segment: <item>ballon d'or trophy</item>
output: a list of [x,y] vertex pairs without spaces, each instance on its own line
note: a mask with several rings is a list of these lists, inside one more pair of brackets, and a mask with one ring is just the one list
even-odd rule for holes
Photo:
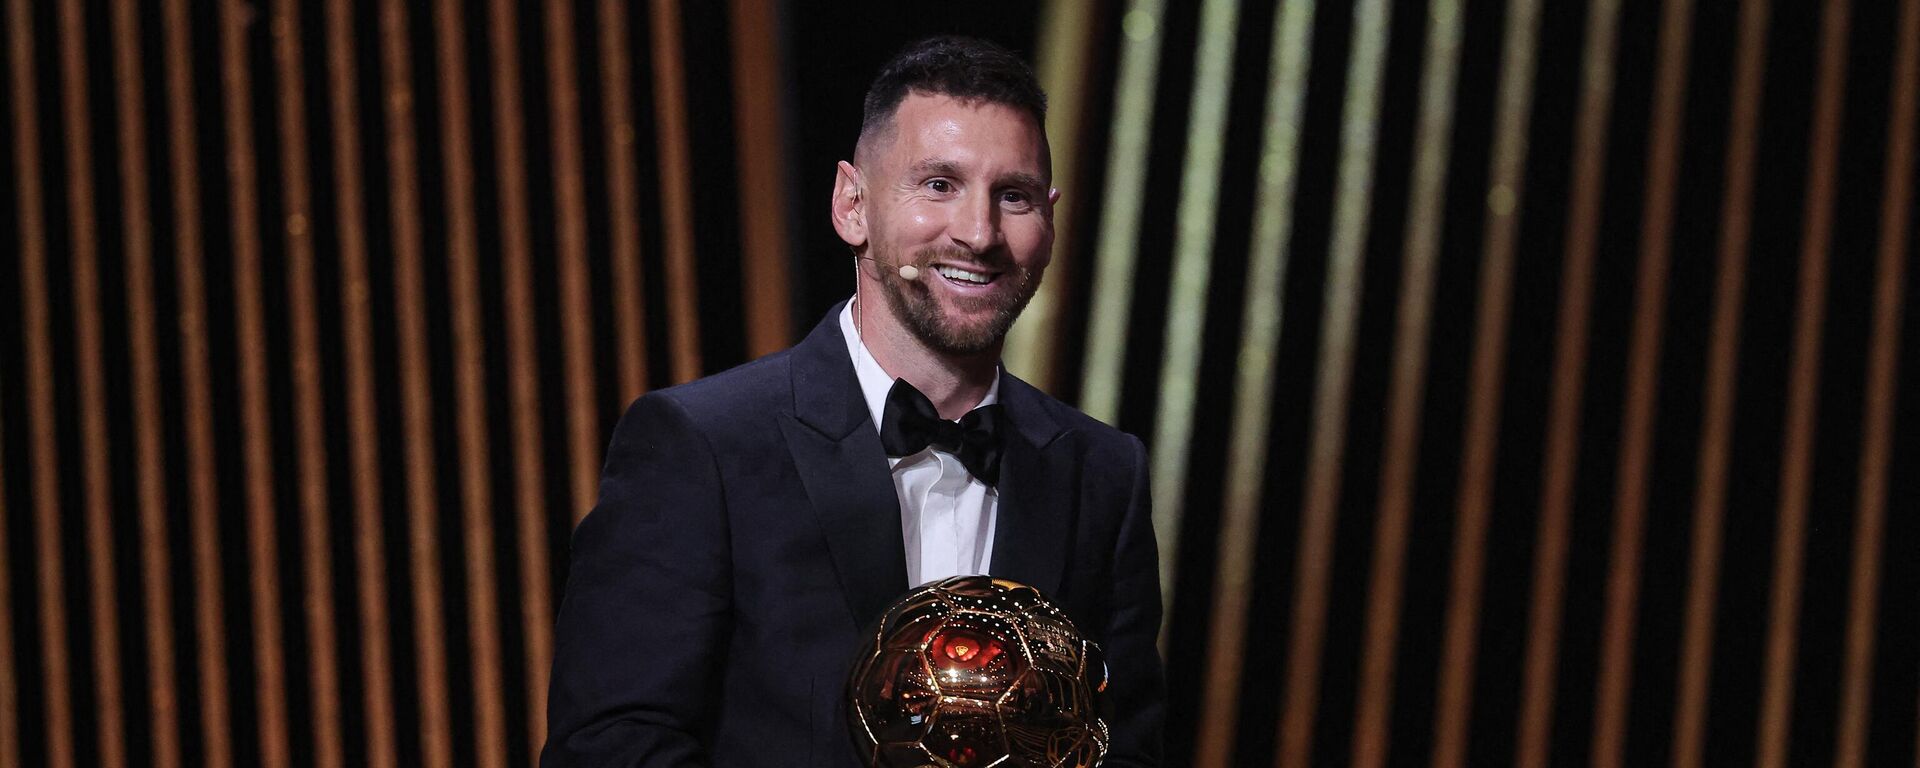
[[1091,768],[1105,755],[1109,739],[1106,725],[1096,714],[1096,697],[1106,690],[1107,668],[1099,646],[1087,640],[1064,614],[1031,586],[986,576],[957,576],[916,588],[894,603],[866,636],[847,685],[849,724],[857,751],[872,768]]

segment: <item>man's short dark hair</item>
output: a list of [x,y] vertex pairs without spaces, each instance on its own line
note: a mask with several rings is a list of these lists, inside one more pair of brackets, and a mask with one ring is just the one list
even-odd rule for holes
[[886,129],[898,106],[911,93],[946,96],[963,101],[979,101],[1007,106],[1028,112],[1040,126],[1045,126],[1046,96],[1031,68],[1018,56],[993,42],[962,36],[941,36],[920,41],[906,47],[884,66],[866,93],[861,135],[866,138]]

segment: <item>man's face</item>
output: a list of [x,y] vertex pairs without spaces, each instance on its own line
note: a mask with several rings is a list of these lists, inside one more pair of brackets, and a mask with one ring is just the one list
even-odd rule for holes
[[996,350],[1013,322],[1037,290],[1048,261],[1053,238],[1052,205],[1047,151],[1043,131],[1032,117],[1019,109],[992,103],[958,101],[943,95],[910,94],[897,108],[890,135],[880,135],[861,160],[866,189],[869,256],[896,266],[912,263],[922,270],[918,280],[903,280],[892,267],[881,267],[879,278],[890,309],[908,330],[931,348],[951,354],[973,354]]

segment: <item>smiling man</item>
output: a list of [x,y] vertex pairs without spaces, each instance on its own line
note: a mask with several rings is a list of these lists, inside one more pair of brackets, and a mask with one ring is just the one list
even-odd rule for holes
[[715,376],[646,395],[632,405],[614,432],[596,507],[574,533],[571,569],[559,619],[544,765],[859,767],[847,729],[843,687],[863,630],[909,587],[954,575],[983,573],[1031,584],[1053,599],[1107,653],[1111,674],[1104,714],[1113,738],[1106,766],[1157,766],[1161,749],[1162,665],[1155,649],[1161,606],[1143,447],[1139,441],[1056,401],[1000,369],[1005,334],[1040,284],[1052,248],[1054,191],[1044,125],[1045,97],[1025,62],[991,43],[949,36],[912,45],[884,67],[870,89],[854,161],[839,163],[830,211],[835,229],[854,254],[856,290],[795,347]]

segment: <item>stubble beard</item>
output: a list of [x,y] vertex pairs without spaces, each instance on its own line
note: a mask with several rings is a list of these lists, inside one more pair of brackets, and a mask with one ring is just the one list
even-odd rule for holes
[[[964,323],[948,315],[945,307],[932,296],[931,289],[918,282],[944,279],[929,266],[922,266],[919,280],[907,281],[890,270],[881,270],[883,292],[893,313],[914,336],[934,351],[954,356],[972,356],[998,349],[1011,327],[1038,289],[1035,270],[1011,266],[998,278],[1011,283],[984,297],[955,297],[961,309],[970,313],[987,310],[991,313],[986,320],[975,323]],[[946,252],[935,249],[927,249],[916,253],[911,261],[887,260],[897,264],[928,265]]]

